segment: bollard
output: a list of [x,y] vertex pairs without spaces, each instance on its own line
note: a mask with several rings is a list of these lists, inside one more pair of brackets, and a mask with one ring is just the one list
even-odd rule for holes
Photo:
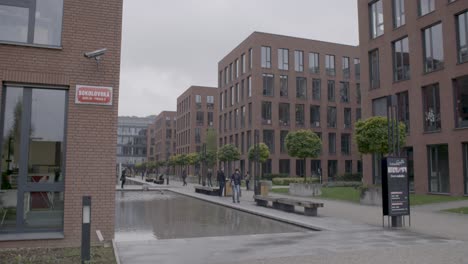
[[91,197],[89,196],[83,196],[82,205],[82,230],[81,257],[81,263],[86,263],[90,261],[90,238],[91,216]]

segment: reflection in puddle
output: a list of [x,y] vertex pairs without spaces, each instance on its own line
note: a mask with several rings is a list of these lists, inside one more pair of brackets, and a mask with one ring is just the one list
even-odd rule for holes
[[183,238],[238,235],[295,232],[305,232],[309,230],[228,208],[166,191],[162,193],[153,191],[143,192],[131,191],[127,192],[116,192],[116,231],[115,235],[116,241],[126,241]]

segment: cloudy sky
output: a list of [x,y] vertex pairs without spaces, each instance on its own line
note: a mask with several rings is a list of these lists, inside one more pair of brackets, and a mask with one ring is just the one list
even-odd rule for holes
[[176,111],[176,98],[191,85],[217,86],[217,62],[254,31],[258,31],[354,45],[358,45],[357,0],[183,0],[124,0],[123,19],[122,56],[119,107],[119,115],[148,116],[167,110]]

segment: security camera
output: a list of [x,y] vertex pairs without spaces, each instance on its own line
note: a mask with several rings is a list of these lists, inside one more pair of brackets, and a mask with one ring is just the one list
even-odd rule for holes
[[99,58],[99,57],[105,54],[107,50],[107,48],[102,48],[104,49],[101,49],[89,52],[85,52],[84,55],[87,58],[95,58],[97,61]]

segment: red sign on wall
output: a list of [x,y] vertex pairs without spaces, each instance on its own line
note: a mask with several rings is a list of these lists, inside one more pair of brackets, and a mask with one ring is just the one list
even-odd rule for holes
[[99,87],[95,86],[77,85],[76,87],[76,91],[75,104],[83,104],[104,105],[112,105],[112,87]]

